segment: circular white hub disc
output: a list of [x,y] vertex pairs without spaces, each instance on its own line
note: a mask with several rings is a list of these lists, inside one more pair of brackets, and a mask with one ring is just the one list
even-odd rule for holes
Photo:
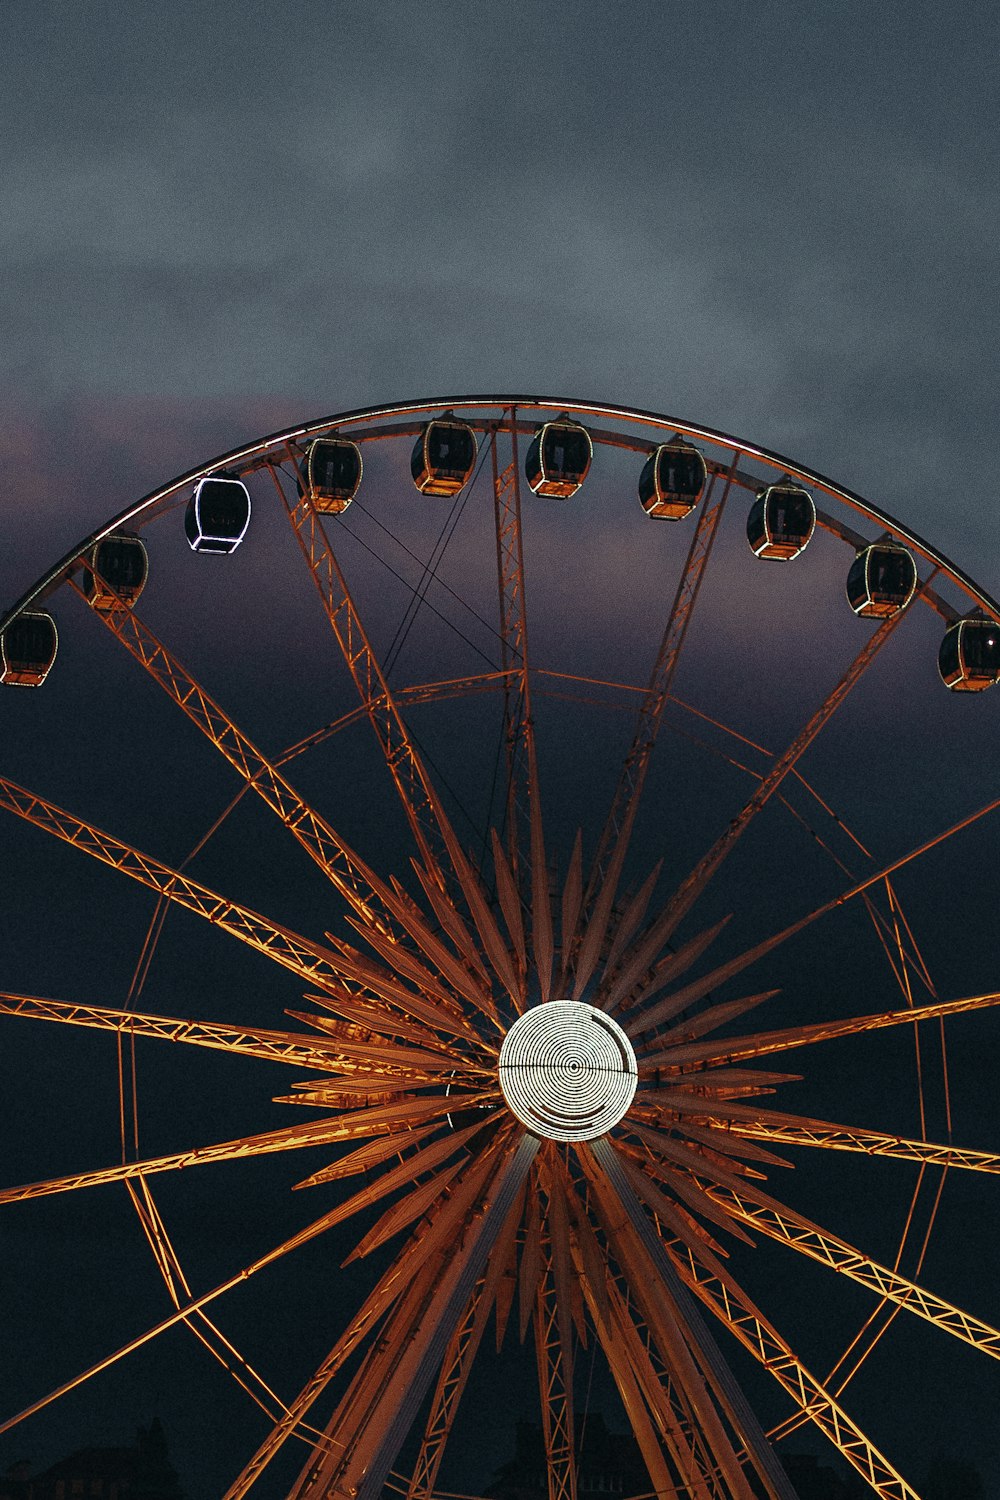
[[521,1015],[507,1033],[499,1056],[499,1082],[506,1102],[517,1118],[535,1134],[557,1141],[586,1141],[604,1134],[625,1115],[637,1087],[637,1063],[629,1038],[617,1023],[605,1013],[583,1002],[559,1001],[540,1004]]

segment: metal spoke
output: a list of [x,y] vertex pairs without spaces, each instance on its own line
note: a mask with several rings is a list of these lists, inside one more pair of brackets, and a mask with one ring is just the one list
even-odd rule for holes
[[[273,1428],[226,1493],[222,1500],[241,1500],[284,1444],[300,1427],[308,1411],[392,1304],[419,1280],[426,1285],[438,1272],[440,1258],[451,1253],[451,1239],[457,1216],[463,1226],[475,1215],[494,1162],[480,1157],[424,1217],[332,1349]],[[319,1451],[328,1451],[330,1446],[325,1434],[319,1434]]]
[[324,1215],[199,1297],[184,1303],[171,1314],[70,1380],[65,1382],[15,1415],[0,1424],[0,1435],[12,1428],[129,1355],[178,1324],[184,1322],[209,1304],[287,1254],[320,1235],[327,1229],[329,1216]]
[[766,939],[721,965],[706,976],[647,1009],[639,1012],[623,1023],[625,1031],[631,1036],[641,1036],[659,1026],[662,1022],[698,1000],[788,941],[820,918],[841,907],[911,863],[1000,808],[1000,797],[991,800],[893,861]]
[[[661,1267],[652,1261],[618,1185],[619,1172],[612,1178],[606,1165],[609,1155],[614,1169],[614,1153],[601,1138],[581,1149],[578,1156],[589,1183],[597,1216],[606,1238],[615,1245],[615,1254],[664,1358],[669,1364],[693,1406],[714,1464],[718,1466],[733,1500],[748,1500],[753,1491],[736,1458],[736,1453],[718,1406],[720,1394],[715,1372],[706,1370],[704,1341],[696,1340],[686,1317],[679,1314],[674,1296],[668,1293]],[[698,1343],[699,1355],[694,1354],[691,1341]],[[778,1490],[788,1500],[793,1500],[789,1493]],[[685,1325],[682,1332],[678,1323],[679,1315]]]
[[874,1446],[818,1380],[802,1364],[785,1341],[713,1256],[701,1249],[695,1249],[664,1232],[662,1225],[655,1221],[662,1240],[684,1282],[730,1331],[761,1365],[769,1371],[805,1415],[823,1432],[882,1500],[919,1500],[918,1496],[880,1451]]
[[507,774],[506,805],[506,830],[508,857],[515,879],[519,879],[526,845],[525,831],[530,821],[530,797],[527,766],[527,741],[532,732],[530,705],[524,565],[521,518],[520,473],[515,407],[510,410],[511,461],[500,469],[497,450],[498,430],[491,438],[491,454],[500,620],[501,663],[506,675],[504,689],[504,738]]
[[97,613],[99,619],[264,801],[324,873],[353,910],[368,920],[381,910],[380,881],[329,824],[302,800],[276,766],[272,764],[130,607],[120,603]]
[[477,1282],[462,1320],[453,1333],[441,1367],[420,1451],[406,1491],[407,1500],[431,1500],[444,1453],[471,1370],[488,1323],[499,1285],[514,1247],[521,1208],[518,1200],[510,1213],[486,1269]]
[[572,1324],[565,1194],[572,1191],[562,1163],[553,1161],[551,1149],[539,1162],[539,1173],[547,1202],[545,1220],[542,1230],[540,1267],[535,1295],[534,1322],[535,1347],[541,1404],[542,1430],[546,1454],[548,1500],[576,1500],[577,1486],[574,1423]]
[[800,1121],[794,1116],[781,1117],[777,1114],[755,1121],[729,1121],[726,1126],[732,1134],[751,1139],[800,1146],[838,1150],[931,1164],[947,1169],[954,1168],[995,1174],[1000,1172],[1000,1154],[975,1151],[820,1121]]
[[[988,1008],[1000,1004],[1000,992],[956,1000],[783,1029],[746,1036],[691,1042],[685,1040],[687,1029],[684,1023],[658,1037],[657,1041],[669,1044],[672,1036],[678,1037],[676,1044],[643,1056],[643,1064],[670,1072],[684,1072],[697,1065],[734,1063],[831,1039]],[[765,998],[779,992],[765,992]],[[714,1024],[722,1024],[723,1016]]]
[[[371,645],[322,522],[305,493],[290,503],[276,467],[267,466],[318,592],[322,605],[362,703],[374,728],[385,761],[423,861],[430,871],[440,872],[443,854],[458,874],[466,861],[443,806],[426,772],[377,657]],[[294,455],[289,448],[288,457],[294,463]]]
[[[306,1034],[250,1027],[240,1027],[149,1014],[131,1010],[96,1007],[76,1002],[63,1002],[41,997],[0,992],[0,1013],[97,1029],[130,1036],[143,1036],[241,1054],[320,1071],[338,1072],[361,1071],[374,1079],[389,1075],[404,1079],[425,1076],[431,1058],[410,1048],[400,1056],[409,1060],[402,1066],[386,1067],[378,1047],[342,1049],[336,1042]],[[435,1060],[435,1069],[455,1071],[455,1056]],[[385,1031],[391,1032],[391,1020],[384,1018]]]
[[[184,1320],[193,1335],[261,1409],[273,1420],[276,1412],[284,1409],[284,1404],[263,1378],[221,1331],[203,1308]],[[180,1261],[155,1202],[148,1182],[141,1178],[137,1185],[129,1181],[126,1186],[170,1298],[175,1307],[180,1308],[182,1295],[185,1301],[191,1300],[192,1293]]]
[[378,1349],[362,1368],[326,1430],[336,1441],[336,1451],[312,1455],[291,1494],[290,1500],[310,1494],[316,1499],[337,1492],[356,1493],[359,1500],[373,1500],[378,1494],[487,1259],[526,1178],[539,1142],[523,1134],[517,1147],[503,1154],[492,1189],[463,1243],[454,1242],[432,1285],[415,1300],[411,1294],[390,1317]]
[[[168,1171],[178,1171],[191,1167],[384,1134],[394,1128],[400,1131],[400,1150],[406,1145],[408,1124],[444,1117],[455,1105],[455,1096],[440,1095],[430,1098],[409,1098],[398,1102],[364,1108],[354,1112],[188,1150],[0,1190],[0,1203],[28,1200]],[[493,1095],[462,1095],[462,1104],[472,1107]]]
[[790,1481],[776,1457],[745,1397],[679,1277],[609,1140],[602,1138],[590,1144],[589,1150],[603,1172],[632,1229],[650,1260],[654,1273],[703,1377],[712,1384],[719,1402],[742,1439],[754,1468],[768,1494],[776,1500],[796,1500]]
[[682,882],[668,906],[675,927],[695,902],[758,812],[762,810],[861,678],[907,613],[908,605],[886,619],[862,648],[817,710],[759,783],[741,811],[695,868]]
[[295,973],[300,978],[323,987],[332,986],[342,993],[345,987],[334,957],[328,949],[274,923],[251,909],[234,902],[7,779],[0,777],[0,807],[146,886],[168,900],[200,916]]
[[879,1295],[996,1359],[1000,1359],[1000,1331],[922,1288],[897,1272],[881,1265],[847,1242],[825,1231],[774,1200],[749,1188],[740,1191],[715,1183],[707,1183],[703,1190],[737,1221],[856,1281]]
[[636,729],[613,796],[611,807],[595,851],[585,904],[588,909],[595,901],[599,887],[608,882],[616,864],[620,868],[635,819],[647,770],[701,584],[742,452],[736,448],[720,497],[713,498],[719,475],[716,470],[703,504],[654,666],[638,714]]
[[[599,1245],[586,1211],[574,1195],[574,1258],[591,1316],[658,1494],[670,1493],[679,1481],[684,1492],[695,1500],[726,1500],[727,1491],[710,1455],[690,1402],[663,1359],[630,1290],[627,1280]],[[677,1477],[668,1476],[662,1444],[666,1447],[675,1465]]]

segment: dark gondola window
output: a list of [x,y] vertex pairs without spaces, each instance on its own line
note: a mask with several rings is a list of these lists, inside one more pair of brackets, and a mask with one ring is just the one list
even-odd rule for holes
[[590,445],[588,437],[580,430],[575,431],[559,426],[552,426],[546,436],[544,455],[544,465],[547,477],[576,481],[580,479],[590,462]]
[[961,639],[961,652],[965,667],[970,671],[979,674],[995,676],[1000,670],[1000,628],[990,622],[967,621]]
[[847,595],[852,608],[860,616],[871,618],[888,618],[909,603],[913,596],[918,580],[916,565],[910,553],[898,544],[891,542],[874,543],[858,553],[848,574]]
[[429,463],[432,468],[454,475],[464,474],[474,461],[473,434],[466,428],[454,427],[433,423],[427,441]]

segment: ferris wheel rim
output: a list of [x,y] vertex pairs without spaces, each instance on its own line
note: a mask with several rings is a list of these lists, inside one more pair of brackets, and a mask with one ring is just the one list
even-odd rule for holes
[[[524,397],[493,398],[453,398],[448,402],[436,401],[406,407],[378,408],[369,412],[351,413],[286,430],[251,446],[220,457],[173,481],[166,488],[155,492],[112,521],[77,548],[49,577],[53,588],[66,581],[72,589],[74,582],[64,562],[77,562],[87,550],[118,527],[151,511],[148,520],[157,521],[183,502],[183,489],[200,477],[207,476],[227,467],[246,464],[241,473],[248,475],[258,469],[271,470],[271,476],[277,481],[276,469],[280,468],[288,479],[287,464],[282,460],[297,461],[300,455],[290,447],[293,440],[336,431],[374,416],[402,413],[411,417],[440,411],[444,407],[465,409],[474,404],[493,409],[498,415],[495,420],[483,419],[487,431],[509,433],[514,444],[514,461],[516,473],[516,439],[522,430],[531,430],[519,420],[524,412],[557,410],[582,414],[595,412],[616,413],[624,420],[645,421],[672,431],[683,431],[693,437],[706,439],[735,451],[733,470],[742,454],[757,458],[813,484],[821,483],[819,476],[759,447],[663,416],[604,406]],[[350,434],[364,441],[377,440],[382,437],[398,439],[420,429],[411,422],[370,434]],[[652,451],[654,446],[632,438],[617,445],[639,451]],[[859,506],[871,519],[884,522],[889,519],[865,503]],[[842,541],[851,542],[850,532],[845,527],[837,533]],[[713,459],[713,468],[717,475],[724,475],[725,467]],[[942,559],[942,564],[957,581],[957,570]],[[842,498],[849,493],[834,487],[831,492]],[[524,665],[525,674],[545,670]],[[173,502],[161,509],[154,509],[163,499]],[[905,535],[896,523],[891,522],[896,534]],[[609,435],[595,435],[596,440],[607,442]],[[284,455],[274,453],[283,443],[285,447]],[[940,554],[927,550],[932,557],[939,558]],[[23,601],[13,613],[24,607]],[[634,691],[643,691],[637,684]]]
[[[604,417],[660,429],[727,448],[779,470],[817,489],[885,530],[896,540],[913,549],[966,595],[974,607],[1000,624],[1000,602],[940,550],[860,494],[781,453],[713,427],[645,409],[604,402],[523,394],[445,396],[386,403],[333,414],[289,426],[233,448],[149,491],[74,545],[63,557],[31,584],[21,597],[0,616],[0,633],[23,612],[41,603],[64,582],[70,571],[91,548],[175,496],[178,500],[185,488],[222,470],[246,466],[241,472],[250,472],[273,448],[382,417],[419,417],[439,411],[539,411]],[[349,433],[353,441],[370,441],[375,435]],[[598,443],[607,445],[610,435],[592,433]],[[407,429],[400,428],[380,436],[404,436]],[[508,425],[501,416],[498,422],[486,425],[505,429]],[[636,440],[628,445],[644,452],[644,445]]]

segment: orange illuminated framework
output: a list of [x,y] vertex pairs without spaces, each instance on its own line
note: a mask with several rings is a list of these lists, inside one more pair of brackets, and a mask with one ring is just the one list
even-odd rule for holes
[[[56,657],[54,614],[85,606],[231,768],[317,869],[345,911],[353,937],[296,931],[2,776],[0,808],[154,892],[159,912],[181,907],[293,974],[305,996],[286,1027],[224,1025],[79,998],[0,992],[2,1014],[263,1059],[298,1069],[285,1100],[316,1112],[310,1122],[0,1189],[0,1205],[120,1182],[129,1195],[175,1309],[150,1329],[0,1420],[3,1433],[176,1324],[185,1323],[262,1408],[262,1438],[224,1498],[246,1496],[291,1439],[303,1450],[289,1500],[376,1500],[388,1484],[411,1500],[431,1500],[470,1371],[487,1333],[501,1346],[511,1321],[534,1341],[550,1500],[578,1500],[575,1462],[580,1350],[601,1349],[658,1495],[704,1500],[795,1500],[775,1448],[730,1370],[720,1341],[731,1335],[775,1380],[793,1407],[782,1433],[811,1420],[880,1497],[916,1500],[915,1492],[847,1412],[844,1390],[885,1329],[872,1320],[851,1345],[852,1370],[812,1373],[747,1293],[725,1249],[729,1241],[768,1240],[859,1284],[883,1306],[913,1314],[990,1358],[1000,1358],[1000,1331],[790,1207],[770,1190],[785,1148],[839,1151],[995,1176],[998,1155],[806,1116],[765,1103],[797,1077],[763,1060],[894,1027],[915,1032],[1000,1004],[1000,992],[939,999],[900,901],[896,875],[1000,806],[998,796],[885,860],[865,855],[862,876],[834,856],[836,891],[746,946],[725,950],[726,919],[701,914],[714,879],[757,817],[799,785],[841,825],[800,769],[813,744],[915,609],[931,609],[945,625],[940,672],[953,690],[984,689],[1000,677],[1000,609],[932,547],[856,495],[756,445],[654,413],[525,397],[484,397],[357,411],[292,428],[213,461],[115,517],[43,577],[0,623],[3,681],[40,687]],[[668,703],[699,717],[672,689],[726,509],[746,498],[752,552],[792,562],[819,528],[854,561],[849,603],[872,627],[781,751],[771,755],[722,723],[734,755],[759,756],[743,804],[677,882],[628,863]],[[198,567],[222,567],[253,529],[250,494],[286,525],[356,696],[347,714],[279,755],[260,748],[139,614],[149,561],[140,532],[182,527]],[[365,445],[388,442],[411,448],[411,477],[421,496],[467,499],[482,472],[496,546],[497,658],[488,672],[397,687],[354,600],[333,527],[369,483]],[[634,458],[640,508],[690,528],[648,677],[627,685],[536,667],[530,653],[523,504],[574,497],[606,448]],[[193,1295],[154,1198],[155,1175],[307,1147],[335,1148],[298,1186],[336,1185],[334,1206],[207,1292]],[[281,1257],[365,1212],[351,1261],[395,1242],[394,1255],[298,1393],[277,1395],[219,1328],[208,1308]],[[633,726],[596,839],[553,854],[543,813],[535,707],[543,693],[624,690]],[[845,908],[870,921],[884,954],[895,1001],[876,1010],[778,1028],[762,1020],[778,991],[740,977],[820,921]],[[377,869],[288,778],[290,761],[355,720],[367,719],[413,843],[412,873]],[[502,805],[476,859],[408,722],[412,706],[487,691],[501,704]],[[411,1473],[394,1469],[418,1416],[424,1425]],[[338,1391],[331,1416],[315,1417],[329,1389]]]

